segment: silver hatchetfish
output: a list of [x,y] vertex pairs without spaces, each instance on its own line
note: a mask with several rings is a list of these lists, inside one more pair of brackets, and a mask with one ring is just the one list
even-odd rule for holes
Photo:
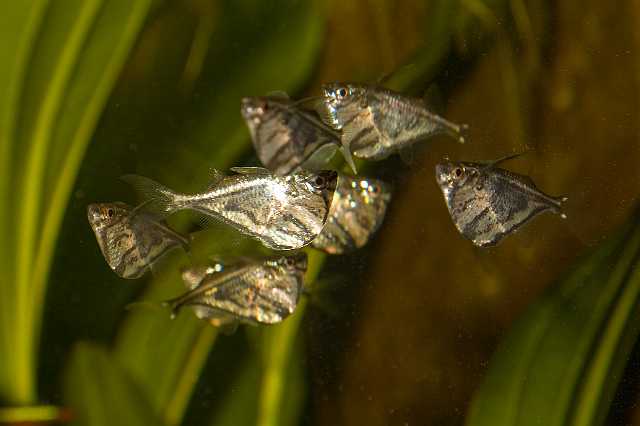
[[123,180],[131,184],[143,197],[151,210],[167,214],[186,209],[195,211],[207,217],[224,222],[246,235],[253,237],[269,248],[277,250],[288,250],[301,248],[311,243],[323,229],[336,187],[337,175],[336,171],[299,172],[285,176],[275,175],[266,169],[257,167],[236,167],[231,169],[238,174],[226,176],[214,171],[214,178],[207,191],[194,194],[182,194],[163,186],[148,178],[132,175],[123,176]]
[[254,147],[260,162],[267,168],[280,175],[285,175],[300,169],[314,170],[320,168],[330,160],[340,146],[340,134],[322,122],[314,111],[307,110],[293,103],[284,93],[277,96],[253,97],[246,97],[242,99],[241,112],[250,132]]
[[341,254],[353,251],[365,245],[383,222],[388,204],[391,198],[391,189],[389,185],[380,180],[368,178],[360,178],[339,174],[338,179],[338,184],[325,226],[321,233],[312,243],[312,247],[322,250],[330,254]]
[[307,257],[304,252],[291,255],[243,261],[218,269],[210,267],[183,270],[183,279],[191,289],[182,295],[163,304],[171,308],[173,316],[184,306],[196,307],[196,316],[212,321],[214,325],[224,325],[236,320],[241,322],[259,324],[272,324],[280,322],[295,311],[303,286],[303,278],[307,268]]
[[488,164],[465,162],[444,162],[435,166],[436,179],[445,199],[449,212],[456,227],[463,236],[472,241],[474,245],[481,247],[496,245],[507,235],[515,231],[535,216],[546,211],[558,214],[565,219],[566,215],[562,211],[562,204],[568,199],[563,196],[559,197],[549,196],[538,189],[530,177],[496,167],[497,164],[515,156],[510,156]]
[[187,249],[189,244],[189,239],[170,229],[164,221],[144,211],[132,207],[121,202],[90,204],[87,208],[88,220],[97,240],[100,250],[111,269],[122,278],[134,279],[141,277],[152,265],[158,259],[173,248],[181,246]]
[[345,153],[350,153],[357,158],[377,160],[383,159],[396,152],[413,144],[438,134],[450,134],[463,144],[465,140],[463,134],[468,126],[455,124],[429,111],[423,100],[409,97],[387,89],[369,85],[350,83],[330,83],[323,85],[322,101],[318,107],[318,113],[327,124],[336,130],[342,130],[341,139]]

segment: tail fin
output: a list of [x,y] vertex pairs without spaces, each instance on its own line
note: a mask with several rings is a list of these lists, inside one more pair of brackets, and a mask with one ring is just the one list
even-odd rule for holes
[[170,318],[174,319],[184,304],[180,297],[161,302],[153,301],[146,301],[134,302],[130,303],[125,306],[125,310],[132,311],[139,309],[147,309],[156,311],[165,310],[169,309],[170,313]]
[[563,210],[562,208],[564,203],[568,200],[568,197],[564,196],[558,196],[560,197],[555,197],[554,199],[557,203],[558,214],[559,214],[561,218],[566,219],[567,219],[567,215],[566,214]]
[[149,210],[166,215],[173,213],[181,207],[176,204],[176,199],[179,194],[151,179],[141,176],[130,174],[121,177],[121,180],[131,185],[136,192],[143,200],[144,207]]
[[[175,318],[183,306],[187,303],[187,299],[184,294],[180,296],[161,302],[161,306],[170,310],[170,314],[171,320]],[[189,294],[190,292],[185,293]]]
[[130,311],[134,311],[140,309],[146,309],[158,311],[159,310],[163,310],[166,308],[162,302],[146,301],[140,301],[138,302],[134,302],[130,303],[125,306],[125,310]]
[[468,140],[468,136],[469,126],[466,124],[460,124],[456,133],[457,137],[459,143],[463,144]]
[[444,118],[434,114],[431,115],[432,118],[442,130],[441,131],[449,135],[454,138],[456,138],[459,143],[463,144],[467,141],[468,135],[469,126],[466,124],[456,124],[445,119]]

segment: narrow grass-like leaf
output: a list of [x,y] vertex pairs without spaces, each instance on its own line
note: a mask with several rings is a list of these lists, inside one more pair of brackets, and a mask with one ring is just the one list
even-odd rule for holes
[[46,7],[46,1],[26,1],[20,2],[4,2],[0,8],[0,38],[2,42],[0,46],[0,318],[1,322],[0,337],[0,352],[3,362],[0,368],[0,397],[9,403],[24,404],[34,403],[36,398],[32,371],[28,372],[18,368],[18,354],[14,351],[16,334],[16,302],[17,290],[15,280],[15,272],[11,249],[14,245],[13,222],[11,214],[12,184],[11,174],[14,167],[11,160],[14,149],[17,111],[20,103],[19,98],[25,81],[25,69],[31,54],[33,44]]
[[565,278],[555,285],[518,320],[494,356],[484,382],[477,394],[467,422],[469,426],[493,425],[602,425],[627,358],[640,329],[635,323],[640,299],[640,228],[636,214],[625,228],[580,262]]
[[[15,349],[22,376],[30,375],[33,383],[36,369],[37,345],[40,333],[42,312],[48,274],[62,217],[82,157],[110,91],[147,14],[151,2],[146,0],[131,2],[115,0],[102,6],[95,2],[81,2],[83,6],[72,10],[77,14],[59,57],[39,72],[50,73],[50,82],[45,84],[44,100],[33,123],[35,130],[24,157],[30,173],[24,178],[27,192],[20,195],[26,199],[21,209],[25,216],[20,227],[21,240],[16,242],[21,275],[15,284],[19,286],[18,315],[22,322]],[[57,12],[57,7],[70,6],[60,1],[48,14],[41,34],[42,46],[51,55],[47,31],[60,32],[58,25],[64,25],[69,18],[63,11]],[[46,174],[48,186],[42,212],[37,212],[42,198],[42,179]],[[48,160],[59,159],[58,163],[44,162],[47,152],[51,153]],[[32,122],[27,114],[22,125],[28,126]],[[37,77],[33,84],[43,84]]]
[[14,208],[16,229],[15,248],[17,270],[15,282],[17,287],[16,308],[17,329],[26,331],[16,333],[16,348],[21,355],[16,367],[24,375],[35,373],[35,341],[38,337],[32,324],[32,267],[40,229],[42,189],[46,156],[58,112],[70,79],[87,36],[101,6],[99,1],[54,3],[47,10],[26,76],[28,83],[24,89],[18,121],[19,125],[16,140],[17,149],[13,157],[17,167],[14,174],[15,190]]
[[[0,255],[2,270],[2,359],[0,386],[4,398],[15,403],[29,404],[37,400],[36,389],[37,353],[46,283],[59,226],[80,161],[106,99],[148,10],[150,1],[110,1],[104,8],[102,0],[70,1],[64,2],[22,2],[4,4],[0,8],[3,42],[0,52],[3,72],[0,76],[1,127],[0,148],[0,192],[2,196],[0,207]],[[53,168],[48,160],[56,157],[61,159]]]

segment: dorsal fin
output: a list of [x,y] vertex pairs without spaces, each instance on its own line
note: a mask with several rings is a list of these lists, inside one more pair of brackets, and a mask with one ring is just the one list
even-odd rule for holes
[[519,157],[532,151],[531,149],[530,149],[525,150],[525,151],[508,155],[489,162],[484,164],[483,168],[488,169],[495,167],[500,164],[509,160]]
[[402,75],[402,73],[406,73],[411,74],[416,67],[415,63],[408,63],[389,71],[379,76],[376,80],[374,86],[377,87],[382,87],[386,85],[391,79],[395,79],[398,75]]
[[268,169],[261,167],[232,167],[230,170],[236,173],[241,174],[250,175],[254,174],[265,175],[271,175],[272,173]]
[[223,173],[218,170],[214,168],[210,168],[209,171],[209,181],[207,189],[211,189],[215,187],[219,184],[219,182],[223,180],[225,176],[224,173]]
[[268,93],[267,92],[267,97],[279,99],[288,100],[290,99],[288,94],[284,91],[278,90],[274,91],[272,91]]

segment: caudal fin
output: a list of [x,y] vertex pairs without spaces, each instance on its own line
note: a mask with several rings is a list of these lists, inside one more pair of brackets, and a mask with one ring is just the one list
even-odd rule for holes
[[558,196],[560,197],[555,197],[555,201],[557,202],[558,215],[559,214],[561,218],[566,219],[567,219],[567,214],[563,211],[563,207],[564,203],[568,200],[568,197],[564,196]]
[[138,195],[142,198],[143,202],[144,208],[151,211],[165,215],[171,214],[180,208],[176,201],[178,194],[166,187],[151,179],[141,176],[131,174],[120,177],[121,179],[131,185]]
[[175,306],[174,301],[175,299],[172,300],[159,302],[153,301],[142,301],[130,303],[125,306],[125,310],[130,311],[144,310],[163,311],[169,310],[171,319],[175,318],[179,310],[180,306]]
[[463,144],[468,140],[468,136],[469,126],[466,124],[461,124],[457,126],[458,128],[456,132],[457,139],[459,143]]
[[172,319],[176,318],[177,315],[181,308],[184,304],[181,297],[176,298],[161,302],[161,306],[170,310],[170,318]]
[[459,143],[463,144],[467,141],[468,137],[468,133],[469,127],[467,124],[456,124],[444,119],[439,117],[441,119],[440,124],[441,127],[445,133],[456,139]]

